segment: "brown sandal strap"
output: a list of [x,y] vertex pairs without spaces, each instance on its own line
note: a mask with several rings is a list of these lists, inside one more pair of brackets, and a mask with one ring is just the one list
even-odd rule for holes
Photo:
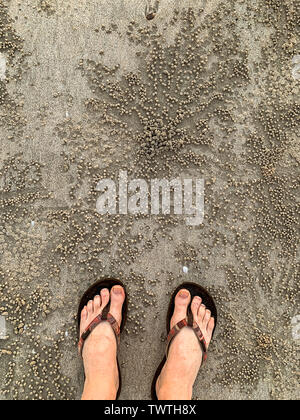
[[172,341],[175,337],[183,328],[187,327],[191,327],[193,330],[200,343],[203,353],[203,364],[207,359],[207,344],[204,337],[202,332],[199,326],[195,321],[191,322],[190,322],[187,317],[179,322],[172,328],[168,334],[167,339],[166,357],[168,354],[169,349]]
[[203,356],[203,362],[201,363],[205,363],[207,359],[207,344],[203,334],[198,324],[194,321],[193,320],[193,324],[192,328],[194,332],[197,337],[202,348]]
[[114,317],[109,313],[108,313],[106,317],[107,322],[108,321],[112,328],[114,332],[116,339],[117,343],[117,347],[119,347],[120,343],[120,329],[119,325]]
[[83,333],[80,338],[78,345],[78,351],[81,357],[82,355],[83,347],[85,342],[94,329],[102,322],[107,321],[111,326],[114,332],[116,339],[117,343],[117,347],[119,347],[120,341],[120,328],[117,322],[113,316],[109,313],[106,316],[102,314],[99,314],[89,325]]

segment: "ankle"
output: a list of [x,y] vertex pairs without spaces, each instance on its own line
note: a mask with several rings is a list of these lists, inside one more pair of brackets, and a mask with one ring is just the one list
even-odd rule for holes
[[85,364],[85,375],[87,384],[95,383],[95,382],[99,384],[103,383],[107,383],[111,386],[118,386],[119,376],[118,366],[116,360],[116,359],[111,358],[107,360],[103,364],[99,364],[99,359],[93,363]]
[[109,378],[103,378],[95,380],[87,379],[85,381],[84,388],[82,396],[82,400],[115,400],[117,393],[119,385],[117,382]]
[[192,399],[193,387],[196,377],[196,373],[193,375],[193,366],[189,366],[189,360],[185,363],[178,363],[178,358],[171,357],[167,359],[167,360],[156,383],[156,389],[157,395],[159,400],[169,400],[173,399],[178,400],[188,400]]
[[182,383],[173,381],[170,383],[164,383],[160,385],[158,381],[156,388],[156,392],[158,400],[192,400],[193,388],[192,386],[184,386]]

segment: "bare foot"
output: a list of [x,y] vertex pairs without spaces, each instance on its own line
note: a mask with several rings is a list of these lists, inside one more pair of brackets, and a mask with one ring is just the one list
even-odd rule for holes
[[[202,362],[202,349],[198,340],[193,330],[189,327],[185,327],[179,332],[171,342],[168,355],[167,360],[156,383],[156,392],[159,400],[189,400],[192,398],[193,386]],[[194,319],[200,327],[208,347],[211,340],[214,327],[214,319],[211,315],[211,313],[202,303],[200,296],[195,296],[192,301],[191,308]],[[187,309],[192,297],[187,289],[181,289],[175,297],[175,309],[170,324],[171,329],[180,321],[187,317]]]
[[[117,344],[115,335],[109,323],[106,321],[101,323],[96,327],[85,341],[82,354],[85,372],[85,382],[82,400],[115,400],[119,386],[119,378],[117,362]],[[109,311],[114,317],[120,326],[122,318],[122,308],[125,298],[125,290],[120,286],[114,286],[109,294],[109,289],[102,289],[101,294],[94,297],[83,309],[81,313],[80,336],[94,319],[100,314],[110,301],[110,307]]]

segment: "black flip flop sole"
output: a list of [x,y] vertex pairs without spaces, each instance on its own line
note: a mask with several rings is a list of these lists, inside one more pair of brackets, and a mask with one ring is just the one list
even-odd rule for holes
[[[82,310],[87,304],[89,300],[93,300],[96,295],[100,295],[102,289],[106,288],[110,291],[114,286],[118,285],[122,286],[125,292],[125,298],[122,309],[122,321],[120,327],[120,334],[124,329],[126,322],[127,318],[128,306],[128,298],[125,285],[119,280],[114,278],[104,278],[95,283],[85,292],[80,301],[78,309],[77,318],[77,322],[78,336],[80,331],[80,326],[81,314]],[[117,394],[116,399],[118,399],[121,391],[122,385],[121,371],[120,370],[119,361],[117,360],[119,375],[119,388]],[[103,312],[106,316],[109,310],[109,303]]]
[[[190,292],[191,296],[191,303],[195,295],[196,296],[200,296],[204,305],[211,311],[211,315],[215,320],[215,324],[212,336],[213,337],[217,324],[217,309],[214,301],[211,295],[206,289],[199,285],[195,283],[189,282],[185,282],[176,288],[172,295],[169,306],[166,321],[166,325],[167,335],[170,331],[170,322],[174,312],[175,304],[175,298],[178,293],[181,289],[186,289]],[[156,386],[157,380],[160,374],[162,369],[166,362],[166,356],[165,356],[157,369],[152,382],[151,392],[152,400],[158,400],[156,392]],[[187,313],[188,318],[192,318],[191,304],[190,302]]]

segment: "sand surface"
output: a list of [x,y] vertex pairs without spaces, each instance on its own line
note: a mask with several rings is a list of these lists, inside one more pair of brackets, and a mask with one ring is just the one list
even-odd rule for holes
[[[118,277],[126,283],[130,294],[130,310],[120,354],[123,377],[122,399],[149,399],[152,377],[165,349],[165,317],[170,294],[182,281],[195,281],[208,288],[216,300],[219,313],[218,326],[207,364],[199,374],[194,391],[195,399],[295,399],[299,396],[297,351],[299,344],[299,110],[299,11],[294,0],[183,1],[109,0],[7,0],[0,3],[0,399],[80,399],[83,381],[82,366],[76,352],[77,336],[75,318],[80,296],[94,282],[103,276]],[[201,225],[188,227],[183,216],[100,215],[96,212],[97,184],[103,178],[118,179],[120,169],[127,172],[130,179],[205,179],[205,217]]]

